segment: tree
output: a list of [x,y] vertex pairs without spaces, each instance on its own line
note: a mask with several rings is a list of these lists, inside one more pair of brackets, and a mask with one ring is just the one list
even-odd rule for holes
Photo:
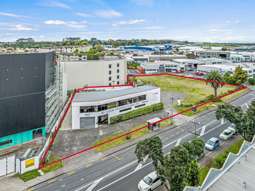
[[236,84],[236,81],[233,76],[230,72],[226,72],[223,76],[224,83],[225,82],[229,84]]
[[197,163],[197,159],[198,159],[203,155],[204,151],[204,142],[201,138],[198,138],[194,139],[190,142],[186,142],[172,149],[171,153],[167,155],[164,159],[164,165],[163,167],[164,169],[160,171],[165,178],[169,181],[171,187],[171,191],[181,191],[183,190],[185,186],[189,185],[190,186],[194,186],[198,185],[199,181],[199,168]]
[[197,186],[199,183],[199,175],[198,177],[199,171],[199,167],[196,160],[194,160],[190,162],[188,166],[187,173],[187,181],[189,186]]
[[188,167],[191,160],[191,158],[188,151],[183,145],[179,145],[171,150],[171,153],[166,156],[164,162],[164,175],[165,177],[168,181],[170,183],[171,191],[182,191],[187,184],[187,167]]
[[248,76],[247,71],[244,71],[241,66],[238,66],[238,68],[237,66],[233,75],[233,79],[235,80],[235,84],[241,84],[245,83],[248,79]]
[[218,108],[216,112],[216,118],[219,119],[224,118],[230,122],[234,124],[235,124],[237,132],[238,133],[246,140],[250,142],[255,134],[255,101],[253,101],[249,107],[246,112],[241,109],[241,107],[239,107],[227,104],[222,105],[218,106]]
[[207,76],[207,83],[211,85],[213,87],[214,91],[214,96],[217,97],[217,92],[218,88],[222,87],[224,85],[222,76],[221,75],[218,71],[214,71],[210,72]]
[[143,161],[146,156],[148,156],[148,158],[152,159],[153,163],[154,166],[158,173],[160,170],[160,165],[163,165],[163,156],[162,147],[162,143],[160,138],[156,136],[156,137],[149,138],[139,142],[136,146],[135,153],[138,159],[138,163],[139,162]]

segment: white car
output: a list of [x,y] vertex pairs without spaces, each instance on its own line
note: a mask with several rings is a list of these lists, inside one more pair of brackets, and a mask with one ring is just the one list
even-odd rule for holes
[[236,131],[233,127],[229,127],[223,131],[220,135],[220,137],[219,135],[220,139],[225,140],[227,140],[231,138],[236,132]]
[[152,172],[143,178],[138,184],[138,190],[141,191],[149,191],[153,190],[158,187],[163,183],[159,176],[157,174],[155,170],[154,172]]

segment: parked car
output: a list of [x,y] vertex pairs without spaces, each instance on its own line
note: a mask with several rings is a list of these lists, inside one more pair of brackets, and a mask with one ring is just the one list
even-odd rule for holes
[[233,138],[233,134],[234,136],[236,132],[235,128],[234,128],[230,126],[231,127],[229,127],[222,132],[219,137],[221,138],[219,139],[226,140],[227,140],[231,138],[232,136]]
[[143,178],[138,184],[138,190],[141,191],[151,191],[163,184],[162,180],[160,178],[157,174],[155,170],[154,172],[152,172]]
[[206,149],[211,151],[216,150],[219,146],[220,148],[220,142],[218,138],[214,137],[211,138],[206,142],[205,147]]

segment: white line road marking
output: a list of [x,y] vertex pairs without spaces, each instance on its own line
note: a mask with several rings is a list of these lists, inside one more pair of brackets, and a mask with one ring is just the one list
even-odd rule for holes
[[[122,177],[121,177],[101,188],[96,191],[100,191],[122,180],[136,172],[146,167],[152,163],[153,162],[149,162],[141,167],[141,168],[136,171],[135,170],[127,174]],[[107,174],[99,179],[100,181],[116,173],[137,163],[137,160],[135,160]],[[89,183],[75,190],[76,191],[80,191],[85,188],[93,184],[96,181]],[[223,125],[221,123],[213,128],[207,131],[204,135],[209,133]],[[177,139],[163,146],[163,149],[177,142],[179,140]],[[191,134],[187,134],[178,139],[183,139],[188,137],[192,135]],[[212,123],[216,121],[217,120],[214,120],[207,124],[207,125]],[[203,127],[201,127],[197,129],[199,130]]]
[[[112,182],[97,190],[98,191],[104,190],[105,189],[118,182],[135,173],[137,171],[133,171],[117,179]],[[149,165],[153,163],[151,162],[148,163],[141,167],[143,168],[140,169],[144,168]]]
[[[137,163],[137,160],[135,160],[131,162],[113,171],[98,179],[95,181],[102,179],[103,181],[103,179],[108,177],[124,169],[129,167],[130,166],[135,165],[133,164]],[[91,182],[76,189],[75,191],[81,191],[81,190],[86,188],[95,182],[96,181],[92,182]]]
[[102,181],[104,177],[103,177],[99,179],[98,179],[95,181],[94,182],[88,189],[85,190],[87,191],[93,191],[93,190],[100,182],[101,181]]
[[[124,179],[138,171],[146,167],[151,164],[153,163],[151,162],[148,163],[142,166],[139,170],[135,171],[133,171],[119,178],[108,184],[103,187],[102,187],[96,191],[101,191],[107,188],[120,181]],[[207,131],[205,134],[207,134],[216,129],[220,127],[221,126],[223,125],[220,124],[215,127]],[[190,134],[188,134],[186,135],[181,138],[186,137],[187,137],[187,135],[190,136]],[[170,143],[172,143],[172,144],[176,142],[176,140]]]
[[203,125],[200,133],[200,136],[203,136],[205,132],[206,126],[205,124],[204,127]]
[[141,163],[139,163],[135,169],[134,171],[136,171],[142,168],[143,164]]
[[179,146],[181,142],[182,138],[179,138],[176,142],[175,146]]

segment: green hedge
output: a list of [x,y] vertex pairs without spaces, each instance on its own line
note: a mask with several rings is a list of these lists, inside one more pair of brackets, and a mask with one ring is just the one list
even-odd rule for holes
[[137,109],[133,111],[127,112],[127,113],[116,116],[110,118],[110,124],[112,124],[127,120],[140,116],[157,111],[162,110],[164,107],[163,103],[157,103],[159,104],[155,104],[138,109]]

